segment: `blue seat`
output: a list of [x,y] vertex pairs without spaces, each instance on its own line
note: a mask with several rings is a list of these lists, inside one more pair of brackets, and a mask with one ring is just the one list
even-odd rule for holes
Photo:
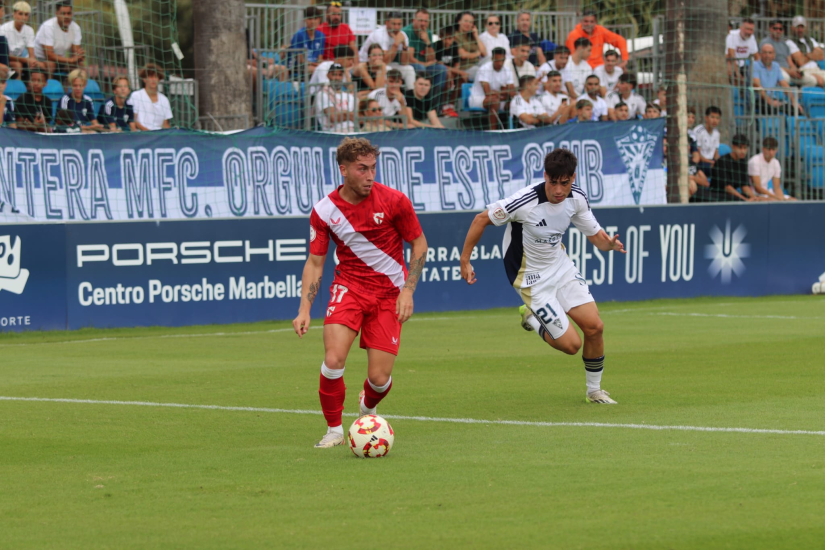
[[810,171],[809,186],[813,188],[820,189],[825,188],[825,168],[820,166],[816,169]]
[[730,153],[731,152],[731,148],[728,144],[721,143],[719,146],[718,150],[719,154],[720,157]]
[[801,102],[806,112],[810,109],[811,106],[821,105],[825,105],[825,91],[818,87],[803,87],[801,93]]
[[464,111],[483,112],[487,112],[487,110],[483,108],[471,108],[469,105],[469,100],[471,93],[473,85],[472,83],[463,83],[461,89],[462,107]]
[[269,108],[269,118],[271,123],[279,127],[294,128],[303,128],[303,95],[304,83],[301,83],[301,91],[296,90],[292,82],[283,82],[273,78],[265,83],[265,103]]
[[759,119],[759,128],[763,136],[767,136],[770,135],[775,137],[779,136],[781,127],[783,123],[782,119],[778,117],[771,117],[767,118]]
[[[802,156],[809,167],[813,163],[821,164],[825,159],[825,147],[818,145],[814,142],[807,141],[809,142],[801,142],[800,146],[803,152]],[[817,170],[824,170],[820,166]]]
[[8,80],[6,86],[5,95],[12,99],[14,102],[19,96],[24,94],[27,90],[25,85],[22,81],[18,80]]
[[65,91],[62,84],[58,81],[53,79],[49,79],[42,93],[52,101],[58,101],[65,95]]
[[821,60],[823,61],[818,61],[817,64],[818,64],[819,68],[825,70],[825,60]]
[[101,102],[105,100],[105,95],[103,94],[97,81],[89,79],[86,87],[84,91],[84,94],[89,96],[94,102]]
[[820,106],[812,106],[809,108],[808,115],[814,118],[825,118],[825,105]]
[[816,136],[808,135],[799,135],[799,145],[801,150],[807,155],[809,151],[811,151],[813,147],[817,147],[818,145]]

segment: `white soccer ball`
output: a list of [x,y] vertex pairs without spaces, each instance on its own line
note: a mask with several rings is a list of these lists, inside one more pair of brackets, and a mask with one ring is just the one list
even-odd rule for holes
[[348,440],[351,451],[359,458],[373,458],[386,456],[391,449],[394,441],[394,433],[389,423],[382,417],[375,415],[366,415],[358,418],[351,426],[348,433]]

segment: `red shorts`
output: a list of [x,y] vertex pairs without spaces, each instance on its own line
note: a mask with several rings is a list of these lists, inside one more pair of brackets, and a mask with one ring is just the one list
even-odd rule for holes
[[366,349],[375,349],[387,352],[397,356],[400,342],[401,325],[396,312],[397,297],[379,297],[371,293],[360,291],[353,291],[341,284],[334,282],[330,289],[331,296],[326,312],[324,324],[338,324],[343,325],[357,332],[361,331],[360,347]]

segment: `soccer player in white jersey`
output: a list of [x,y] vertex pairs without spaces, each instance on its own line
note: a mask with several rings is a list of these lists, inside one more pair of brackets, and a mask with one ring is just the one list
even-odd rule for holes
[[[486,210],[476,216],[467,234],[461,258],[461,276],[471,285],[476,282],[476,274],[470,262],[471,253],[488,225],[507,225],[503,243],[505,269],[510,283],[525,303],[520,309],[523,327],[528,331],[535,330],[550,347],[574,356],[581,348],[586,374],[586,403],[617,404],[606,391],[600,389],[604,363],[603,323],[586,282],[564,251],[562,239],[571,222],[601,251],[626,252],[617,234],[611,238],[596,221],[584,192],[574,184],[577,162],[575,155],[566,149],[556,149],[545,156],[544,182],[521,190],[507,198],[490,204]],[[569,322],[568,315],[584,333],[584,344],[575,328]]]

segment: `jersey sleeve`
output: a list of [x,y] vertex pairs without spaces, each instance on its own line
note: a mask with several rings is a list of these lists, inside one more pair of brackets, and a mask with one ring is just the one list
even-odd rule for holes
[[328,252],[330,236],[329,233],[329,226],[324,222],[313,207],[310,217],[310,254],[318,256],[325,256]]
[[596,235],[601,229],[601,227],[593,214],[585,197],[580,195],[576,201],[576,212],[571,216],[571,220],[574,226],[582,233],[588,237]]
[[396,209],[394,220],[394,224],[403,240],[407,242],[411,242],[420,236],[423,232],[412,204],[409,198],[405,195],[401,195],[400,199],[396,203]]

